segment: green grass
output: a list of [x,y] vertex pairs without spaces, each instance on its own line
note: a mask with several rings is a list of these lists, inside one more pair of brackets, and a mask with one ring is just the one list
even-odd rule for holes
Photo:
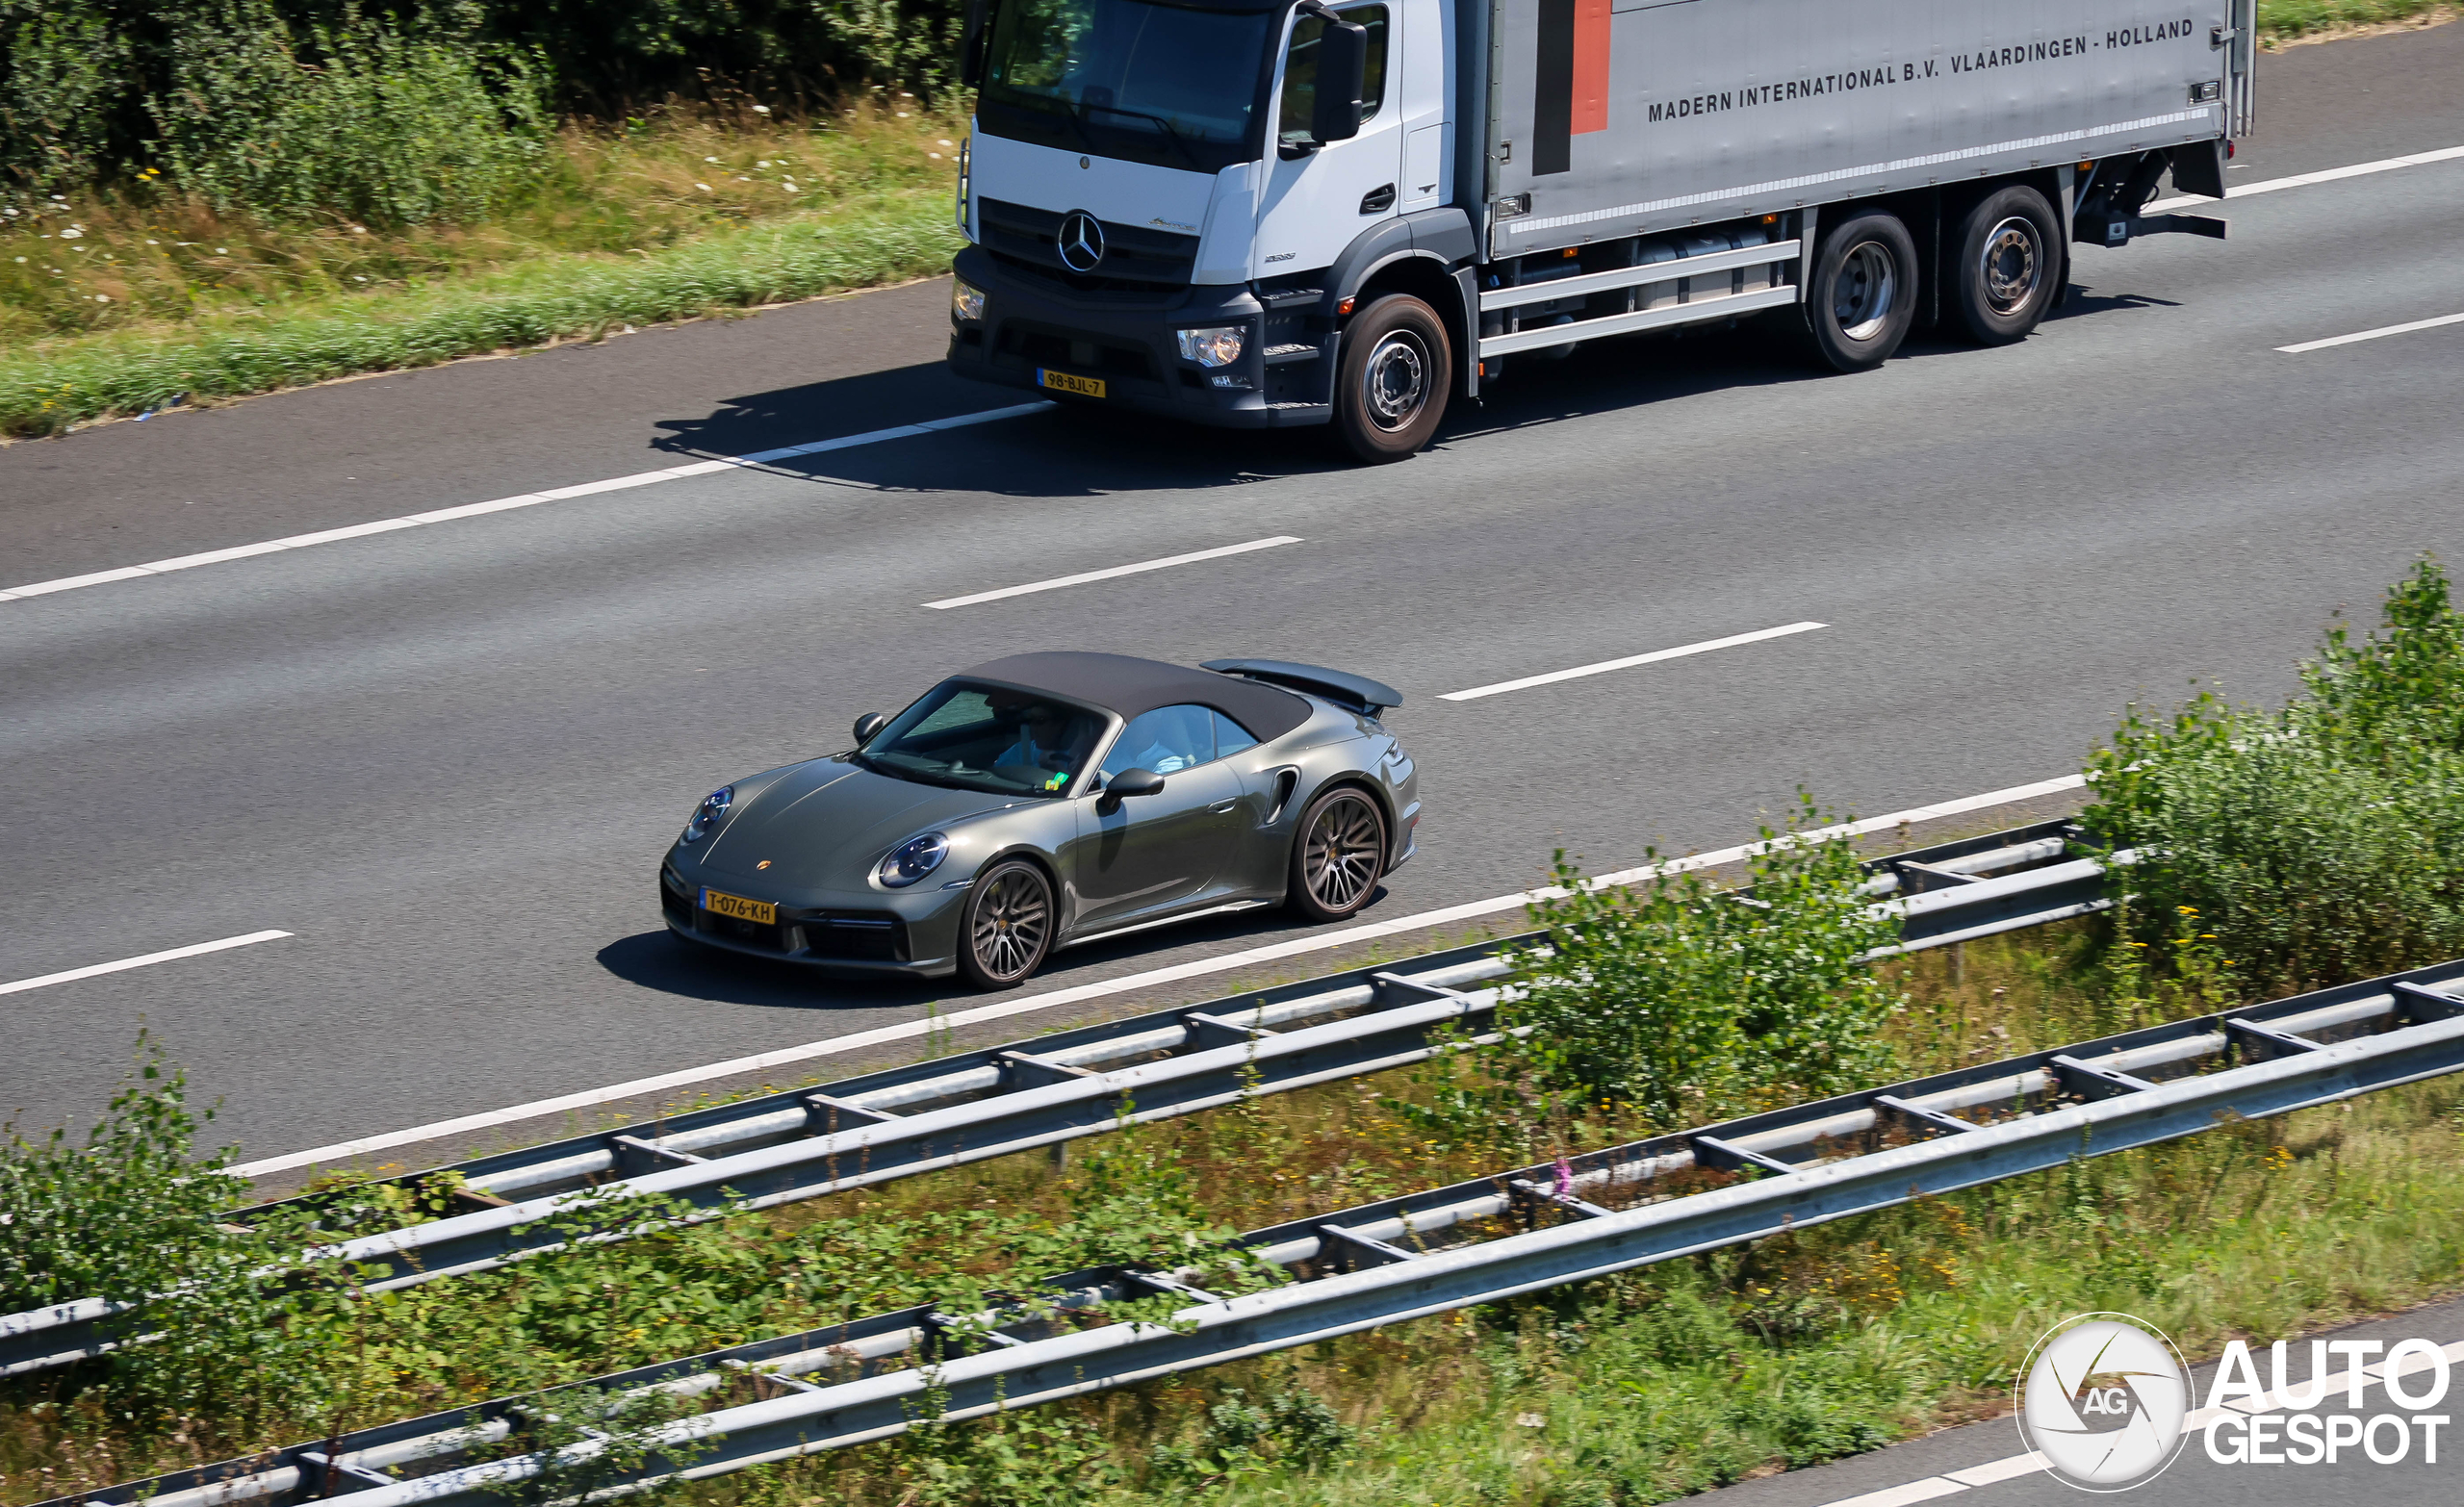
[[2278,42],[2353,29],[2432,17],[2452,11],[2451,0],[2260,0],[2258,11],[2260,34],[2263,43]]
[[814,124],[664,116],[609,134],[568,130],[537,191],[486,225],[413,227],[388,236],[346,221],[299,230],[264,225],[148,190],[43,207],[21,202],[0,230],[0,435],[37,436],[100,418],[498,351],[902,280],[942,269],[960,242],[950,220],[959,125],[894,98]]

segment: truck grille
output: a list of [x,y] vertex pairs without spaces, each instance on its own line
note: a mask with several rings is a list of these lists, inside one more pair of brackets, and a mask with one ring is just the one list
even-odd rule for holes
[[1084,292],[1158,295],[1189,287],[1199,239],[1194,236],[1101,220],[1106,251],[1091,275],[1074,272],[1062,262],[1056,239],[1065,215],[979,196],[976,205],[982,246],[1007,265]]

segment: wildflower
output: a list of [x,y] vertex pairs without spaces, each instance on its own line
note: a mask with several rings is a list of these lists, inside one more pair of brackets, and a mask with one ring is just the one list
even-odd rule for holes
[[714,192],[708,184],[696,182],[695,187],[701,191],[706,192]]
[[757,162],[757,167],[762,169],[767,169],[773,165],[769,160],[761,160]]
[[93,295],[93,301],[102,304],[108,304],[113,301],[109,295],[98,294]]
[[158,245],[159,242],[149,239],[144,243],[149,245]]
[[717,165],[720,160],[714,156],[706,156],[704,160],[706,164]]
[[948,140],[937,140],[937,144],[943,147],[949,147],[954,145],[954,142]]
[[83,236],[82,228],[72,225],[63,228],[58,234],[62,240],[76,240]]
[[770,108],[763,105],[756,105],[752,107],[755,113],[762,115],[767,115],[771,114]]
[[909,118],[911,113],[904,111],[895,112],[897,118]]
[[228,248],[218,247],[214,249],[216,255],[229,255]]
[[928,158],[937,161],[941,160],[941,154],[937,151],[933,152],[928,152]]
[[1539,1414],[1528,1412],[1521,1412],[1516,1417],[1515,1421],[1518,1426],[1528,1429],[1545,1428],[1547,1420],[1545,1417]]

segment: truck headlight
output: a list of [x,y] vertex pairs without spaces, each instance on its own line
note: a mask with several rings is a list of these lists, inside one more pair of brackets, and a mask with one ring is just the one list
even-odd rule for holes
[[1241,359],[1245,342],[1245,326],[1230,326],[1186,329],[1177,332],[1178,347],[1182,357],[1211,368],[1226,366]]
[[986,301],[986,294],[962,280],[954,279],[951,301],[952,317],[961,321],[976,321],[982,319]]

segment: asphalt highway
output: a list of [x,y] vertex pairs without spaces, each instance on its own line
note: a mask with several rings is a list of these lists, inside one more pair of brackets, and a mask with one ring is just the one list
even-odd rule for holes
[[[1841,814],[1874,814],[2067,773],[2134,697],[2169,704],[2198,682],[2254,701],[2281,696],[2331,612],[2362,614],[2423,549],[2464,557],[2464,324],[2289,355],[2275,347],[2464,312],[2464,159],[2237,201],[2228,243],[2175,237],[2078,253],[2072,302],[2028,343],[1989,352],[1923,341],[1873,374],[1821,376],[1759,335],[1596,345],[1457,411],[1433,452],[1377,471],[1334,464],[1314,435],[1217,435],[1085,413],[1049,413],[0,603],[0,983],[272,928],[283,940],[5,995],[0,1101],[28,1130],[93,1115],[145,1026],[225,1105],[217,1132],[262,1157],[919,1016],[949,991],[850,984],[688,953],[659,928],[653,870],[696,798],[728,779],[843,746],[858,713],[896,708],[948,670],[1015,650],[1084,646],[1178,659],[1267,654],[1359,669],[1406,691],[1393,724],[1423,763],[1423,856],[1395,877],[1368,919],[1468,902],[1533,883],[1560,845],[1597,870],[1739,840],[1802,785]],[[1011,404],[941,372],[943,283],[535,354],[343,384],[0,450],[0,588]],[[2268,56],[2241,183],[2464,144],[2464,25]],[[1292,934],[1286,922],[1251,918],[1059,957],[1052,981],[1098,980]],[[1444,694],[1801,622],[1821,629],[1464,702]],[[944,610],[924,603],[1284,535],[1299,543]]]

